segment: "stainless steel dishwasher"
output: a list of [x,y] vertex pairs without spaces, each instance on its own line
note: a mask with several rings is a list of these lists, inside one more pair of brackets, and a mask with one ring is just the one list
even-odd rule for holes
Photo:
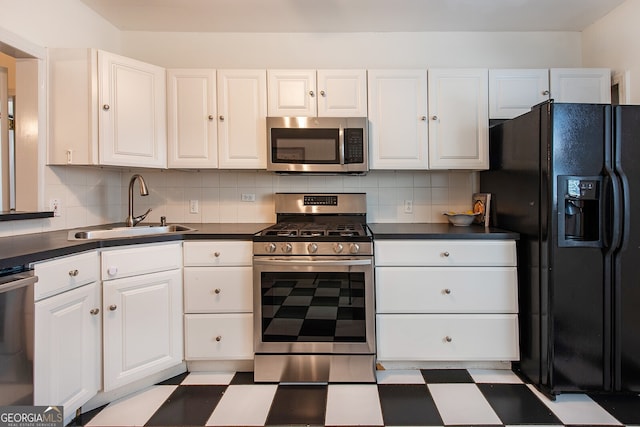
[[34,333],[34,285],[37,279],[32,270],[21,268],[0,270],[0,406],[19,405],[33,405],[33,367]]

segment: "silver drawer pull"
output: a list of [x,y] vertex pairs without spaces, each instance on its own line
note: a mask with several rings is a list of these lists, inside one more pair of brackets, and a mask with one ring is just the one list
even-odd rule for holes
[[221,254],[220,252],[216,251],[215,253],[214,251],[214,256],[217,258],[219,258]]
[[117,305],[113,304],[109,306],[109,310],[111,311],[115,311],[117,309]]
[[213,292],[213,293],[218,294],[222,293],[221,292],[221,289],[220,288],[216,288]]
[[90,309],[90,313],[91,315],[95,315],[99,314],[100,310],[99,308],[95,308],[91,310]]
[[220,342],[222,339],[222,337],[220,336],[218,336],[214,339],[218,342]]
[[451,289],[450,289],[446,288],[448,289],[443,289],[442,293],[448,295],[452,294],[451,293]]
[[108,111],[110,109],[110,105],[108,104],[104,104],[103,106],[103,110]]
[[448,343],[452,342],[452,337],[448,336],[447,336],[443,339]]
[[441,254],[445,257],[449,257],[450,255],[451,254],[447,251],[446,251]]
[[79,270],[75,269],[74,270],[70,270],[68,273],[70,277],[74,277],[78,276],[79,272]]

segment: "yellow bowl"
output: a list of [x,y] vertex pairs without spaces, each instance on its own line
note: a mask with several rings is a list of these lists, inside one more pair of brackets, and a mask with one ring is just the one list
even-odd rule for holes
[[464,213],[446,212],[443,214],[447,216],[450,223],[455,226],[469,226],[473,221],[476,215],[478,215],[481,213]]

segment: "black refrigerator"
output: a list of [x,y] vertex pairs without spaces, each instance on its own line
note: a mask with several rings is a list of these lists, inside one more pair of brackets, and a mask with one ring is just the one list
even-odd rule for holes
[[640,106],[614,106],[606,104],[568,104],[549,101],[534,107],[530,112],[490,127],[490,170],[480,172],[480,190],[491,194],[493,225],[520,233],[518,253],[520,360],[513,365],[514,369],[550,397],[565,392],[640,392]]

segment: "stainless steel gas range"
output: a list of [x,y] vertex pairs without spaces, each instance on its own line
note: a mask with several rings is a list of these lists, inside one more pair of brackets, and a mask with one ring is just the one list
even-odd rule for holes
[[256,382],[375,382],[374,299],[373,276],[373,245],[371,235],[366,225],[366,195],[359,193],[277,193],[275,197],[277,224],[264,230],[254,237],[254,327],[255,349],[254,377]]

